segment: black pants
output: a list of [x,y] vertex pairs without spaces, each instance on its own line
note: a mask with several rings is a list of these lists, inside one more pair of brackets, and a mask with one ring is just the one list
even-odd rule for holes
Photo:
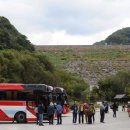
[[92,124],[92,114],[88,114],[88,124]]
[[116,110],[113,110],[113,117],[116,117]]
[[105,112],[104,111],[100,111],[100,122],[104,122],[105,114]]
[[76,123],[77,121],[77,113],[73,113],[73,123]]
[[95,121],[95,113],[92,113],[92,118],[94,124]]
[[79,113],[79,125],[81,122],[81,117],[82,119],[82,123],[84,123],[84,112],[82,111],[80,112]]
[[49,124],[53,124],[53,115],[49,115],[48,118],[49,116]]
[[62,114],[57,114],[57,124],[62,124]]

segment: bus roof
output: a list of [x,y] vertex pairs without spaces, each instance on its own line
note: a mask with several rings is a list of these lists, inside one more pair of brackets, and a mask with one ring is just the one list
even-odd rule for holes
[[51,92],[52,90],[52,86],[50,86],[43,84],[24,84],[10,83],[1,83],[0,86],[0,91],[7,90],[20,90],[18,91],[22,90],[20,91],[25,90],[40,90],[44,92]]
[[53,90],[53,93],[64,94],[66,94],[66,90],[65,92],[64,88],[59,87],[55,87]]

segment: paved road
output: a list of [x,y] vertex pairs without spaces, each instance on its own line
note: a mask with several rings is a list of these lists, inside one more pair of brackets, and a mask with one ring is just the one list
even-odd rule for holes
[[[72,118],[71,113],[69,114],[65,117],[63,117],[63,125],[57,125],[49,126],[46,122],[45,126],[37,126],[37,125],[33,123],[21,124],[0,124],[0,130],[85,130],[89,129],[94,130],[130,130],[130,117],[128,117],[127,112],[122,112],[121,109],[117,112],[117,118],[113,118],[112,115],[112,111],[110,111],[108,115],[107,113],[105,116],[105,123],[100,123],[100,119],[99,112],[96,112],[95,119],[96,119],[95,123],[91,125],[87,124],[80,124],[74,125],[70,122],[72,122]],[[55,123],[56,125],[56,120]]]

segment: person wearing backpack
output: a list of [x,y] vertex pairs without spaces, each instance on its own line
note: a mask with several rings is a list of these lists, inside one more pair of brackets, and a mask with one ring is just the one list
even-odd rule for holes
[[105,113],[105,104],[103,100],[102,103],[100,105],[100,122],[103,123],[104,123]]
[[62,107],[60,103],[58,103],[56,107],[57,117],[57,125],[62,124]]
[[50,102],[50,104],[47,110],[48,112],[49,124],[52,124],[53,126],[53,122],[54,112],[54,106],[52,102]]
[[84,122],[84,105],[82,101],[81,102],[79,106],[79,125],[81,122],[81,118],[82,120],[82,125]]
[[70,108],[73,112],[73,122],[75,125],[77,121],[77,117],[78,109],[77,102],[75,100],[74,103]]
[[86,124],[88,123],[88,117],[89,109],[89,105],[86,103],[84,103],[84,112]]
[[90,104],[89,105],[88,118],[88,124],[92,124],[92,120],[93,112],[93,106],[94,105]]
[[91,105],[92,109],[91,107],[92,111],[91,109],[92,113],[92,121],[94,124],[95,120],[95,111],[96,113],[94,104]]

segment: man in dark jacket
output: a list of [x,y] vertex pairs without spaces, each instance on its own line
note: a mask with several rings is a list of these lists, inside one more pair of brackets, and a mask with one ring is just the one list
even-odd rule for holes
[[77,117],[78,109],[77,102],[75,100],[74,103],[71,107],[70,109],[73,111],[73,122],[75,125],[77,121]]
[[118,108],[118,106],[115,101],[112,106],[113,112],[113,117],[116,117],[116,112]]
[[102,103],[100,105],[100,122],[103,123],[104,123],[105,113],[105,105],[103,100]]
[[49,124],[53,124],[54,111],[54,106],[52,102],[51,102],[48,108],[48,112]]

